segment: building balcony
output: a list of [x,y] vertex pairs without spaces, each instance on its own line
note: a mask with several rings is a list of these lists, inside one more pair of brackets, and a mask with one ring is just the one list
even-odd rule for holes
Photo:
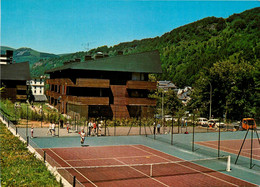
[[66,96],[66,99],[65,99],[68,103],[82,105],[109,105],[109,97],[82,97],[70,96]]
[[109,105],[109,97],[85,97],[65,95],[60,95],[62,94],[53,91],[47,90],[46,93],[46,95],[54,98],[55,99],[61,98],[60,102],[67,102],[72,104],[85,105]]
[[156,99],[148,98],[128,98],[128,105],[133,106],[156,106]]
[[27,90],[27,86],[25,85],[17,85],[16,88],[18,90]]
[[126,88],[129,89],[140,89],[155,90],[157,88],[157,84],[156,82],[144,81],[136,81],[130,80],[132,81],[127,81],[127,83]]
[[76,80],[75,84],[71,79],[67,78],[64,78],[60,79],[47,79],[46,82],[47,84],[58,85],[64,85],[74,87],[81,87],[98,88],[109,88],[110,84],[110,80],[108,79],[94,79],[80,78],[76,79]]
[[16,95],[16,99],[19,100],[26,100],[27,99],[27,95]]

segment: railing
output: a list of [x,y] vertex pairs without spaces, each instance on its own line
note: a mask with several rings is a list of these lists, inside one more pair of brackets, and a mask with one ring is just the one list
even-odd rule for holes
[[144,89],[151,90],[155,90],[157,86],[156,85],[157,83],[156,82],[144,81],[136,81],[130,80],[132,81],[127,81],[127,89]]
[[27,90],[27,86],[25,85],[17,85],[16,88],[18,90]]
[[80,78],[76,79],[76,80],[75,84],[71,79],[67,78],[64,78],[60,79],[47,79],[46,82],[47,84],[60,85],[64,85],[74,87],[82,87],[99,88],[109,88],[110,84],[110,80],[108,79],[94,79]]
[[130,105],[135,106],[133,105],[140,106],[140,105],[147,106],[156,106],[156,99],[148,98],[127,98],[128,100],[128,105]]

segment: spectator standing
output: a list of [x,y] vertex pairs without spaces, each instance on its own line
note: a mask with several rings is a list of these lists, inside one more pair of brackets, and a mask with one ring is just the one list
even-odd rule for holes
[[99,122],[98,127],[98,136],[101,136],[101,132],[102,128],[101,130],[102,126],[102,124],[103,123]]
[[31,129],[31,138],[33,138],[33,136],[34,128],[32,124]]
[[89,121],[88,126],[88,136],[92,135],[91,134],[92,128],[92,121]]
[[93,134],[95,137],[96,134],[97,122],[94,122],[93,125]]
[[47,132],[47,136],[49,133],[52,134],[52,121],[49,125],[48,131]]
[[153,134],[156,134],[156,123],[154,121],[153,125],[154,129],[153,127]]
[[63,128],[63,121],[64,120],[60,119],[60,128]]
[[55,136],[55,123],[53,121],[51,129],[52,131],[52,135]]
[[67,128],[67,133],[69,133],[70,126],[68,120],[67,122],[67,126],[66,124]]
[[161,126],[159,122],[157,125],[157,130],[158,134],[160,134],[160,130]]

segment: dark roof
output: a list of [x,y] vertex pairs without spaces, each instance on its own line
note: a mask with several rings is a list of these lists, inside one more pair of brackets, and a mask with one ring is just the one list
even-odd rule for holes
[[112,57],[108,57],[89,61],[83,62],[76,62],[67,64],[63,66],[46,71],[45,73],[49,73],[68,69],[83,70],[88,70],[109,71],[134,72],[145,73],[162,73],[160,58],[159,52],[157,51],[151,51],[149,52],[145,52],[136,54],[124,55],[120,55]]
[[21,62],[23,63],[7,64],[2,64],[0,65],[1,73],[1,80],[30,80],[31,78],[30,73],[29,62]]

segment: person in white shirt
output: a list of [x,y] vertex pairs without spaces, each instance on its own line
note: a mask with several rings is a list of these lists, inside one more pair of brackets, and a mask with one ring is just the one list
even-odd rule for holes
[[84,131],[84,129],[82,129],[80,134],[81,138],[81,144],[83,145],[85,140],[86,134]]
[[55,135],[55,123],[53,122],[51,126],[52,134],[54,137]]

